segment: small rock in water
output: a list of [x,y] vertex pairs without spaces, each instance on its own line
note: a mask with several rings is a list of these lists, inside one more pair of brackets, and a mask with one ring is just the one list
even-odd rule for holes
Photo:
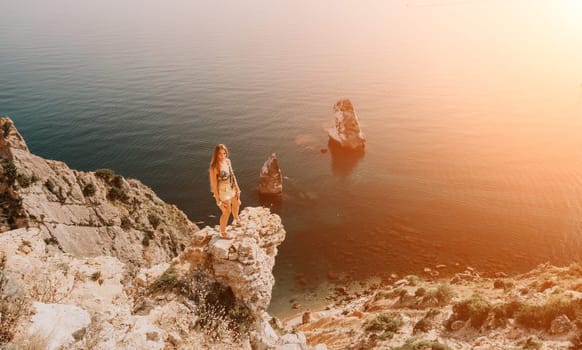
[[293,309],[299,309],[301,306],[302,305],[298,303],[294,303],[292,306]]
[[272,195],[276,195],[281,194],[283,190],[282,183],[282,173],[279,167],[277,158],[274,152],[265,162],[262,167],[260,171],[259,182],[259,192],[262,194]]
[[326,148],[321,148],[320,151],[322,154],[326,154],[328,151],[328,149]]

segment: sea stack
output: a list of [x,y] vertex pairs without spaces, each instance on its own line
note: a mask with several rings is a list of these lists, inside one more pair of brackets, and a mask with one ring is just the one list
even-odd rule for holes
[[330,141],[339,144],[340,147],[350,150],[359,151],[364,150],[366,140],[364,135],[361,130],[358,118],[355,112],[352,104],[349,99],[340,99],[334,104],[333,109],[335,120],[335,126],[328,129]]
[[260,171],[259,182],[259,193],[263,195],[278,195],[282,194],[283,187],[282,186],[282,174],[278,164],[278,161],[275,153],[272,153],[263,165]]

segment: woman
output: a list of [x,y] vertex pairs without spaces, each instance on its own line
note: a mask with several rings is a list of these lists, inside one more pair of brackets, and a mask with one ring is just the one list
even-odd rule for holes
[[211,192],[213,193],[216,203],[222,212],[220,219],[220,230],[222,237],[228,239],[232,238],[226,232],[226,228],[231,211],[237,226],[241,225],[239,215],[239,208],[241,203],[240,198],[240,189],[233,171],[231,163],[228,157],[229,153],[227,147],[223,144],[219,144],[215,147],[209,169]]

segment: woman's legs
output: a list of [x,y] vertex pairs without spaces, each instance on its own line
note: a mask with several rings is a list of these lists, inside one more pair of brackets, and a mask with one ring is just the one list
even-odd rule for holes
[[231,200],[232,204],[232,211],[234,219],[237,223],[237,224],[241,224],[240,223],[239,213],[240,203],[241,205],[239,197],[235,197]]
[[231,202],[230,200],[228,201],[222,201],[222,204],[220,208],[222,212],[220,219],[220,230],[221,234],[223,237],[227,237],[226,228],[227,223],[231,212]]

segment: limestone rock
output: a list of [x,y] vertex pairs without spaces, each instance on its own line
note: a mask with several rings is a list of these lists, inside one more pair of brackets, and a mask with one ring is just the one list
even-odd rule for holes
[[91,322],[90,316],[88,312],[74,305],[56,304],[47,304],[36,302],[33,305],[37,313],[32,318],[32,324],[28,330],[29,335],[40,337],[47,340],[47,349],[52,350],[64,347],[75,341],[73,334],[82,329],[88,326]]
[[575,328],[575,326],[574,325],[566,315],[561,315],[557,317],[551,322],[550,333],[553,334],[563,334],[569,332]]
[[82,172],[71,169],[63,162],[47,160],[30,153],[24,141],[9,118],[0,118],[0,123],[6,136],[0,139],[0,156],[14,165],[17,179],[12,186],[5,191],[4,197],[9,195],[19,207],[11,210],[19,217],[12,218],[16,227],[39,227],[45,239],[49,240],[55,248],[78,257],[90,257],[104,254],[118,257],[122,261],[138,265],[152,265],[169,260],[182,251],[189,239],[199,229],[176,206],[165,203],[150,189],[136,179],[126,179],[110,170],[102,170],[95,172]]
[[[195,267],[199,269],[207,269],[208,273],[220,283],[231,288],[236,298],[244,303],[255,313],[260,313],[266,310],[270,302],[274,279],[272,272],[278,247],[286,237],[279,215],[271,214],[269,209],[260,207],[254,208],[248,207],[241,211],[240,216],[242,225],[238,227],[229,226],[227,230],[235,236],[232,240],[221,239],[219,230],[207,226],[193,238],[183,254],[175,259],[174,263],[183,266],[182,269],[190,269]],[[206,237],[211,237],[208,241]]]
[[329,129],[328,132],[329,137],[343,148],[351,150],[363,150],[365,147],[366,140],[364,135],[361,130],[359,121],[352,104],[349,99],[342,99],[337,101],[333,107],[333,111],[335,119],[335,126]]
[[265,162],[262,167],[260,171],[259,182],[259,191],[261,194],[272,195],[276,195],[281,194],[283,190],[282,181],[282,173],[279,167],[278,161],[275,152],[269,156],[269,157]]

